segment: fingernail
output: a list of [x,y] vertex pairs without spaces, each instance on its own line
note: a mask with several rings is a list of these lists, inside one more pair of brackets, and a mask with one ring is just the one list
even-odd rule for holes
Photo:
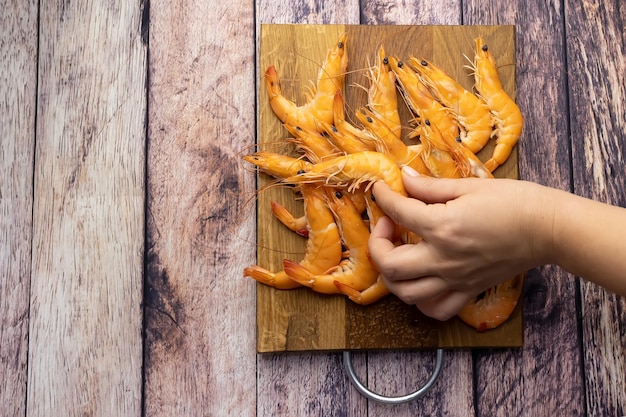
[[420,177],[421,175],[416,170],[409,166],[403,166],[402,168],[402,172],[407,175],[413,177]]

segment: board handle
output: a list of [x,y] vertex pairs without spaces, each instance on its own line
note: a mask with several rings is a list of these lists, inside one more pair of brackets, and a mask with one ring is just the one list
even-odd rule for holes
[[406,403],[420,398],[426,394],[433,386],[440,375],[443,363],[443,349],[437,349],[435,368],[428,381],[421,388],[414,392],[403,396],[389,397],[378,394],[370,390],[360,381],[353,368],[350,351],[344,351],[343,356],[344,366],[351,382],[361,394],[367,398],[380,403],[394,405]]

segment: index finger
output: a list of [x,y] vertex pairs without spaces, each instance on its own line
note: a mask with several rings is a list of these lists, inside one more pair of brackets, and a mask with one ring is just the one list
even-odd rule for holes
[[389,186],[382,182],[376,182],[372,190],[377,204],[391,219],[395,223],[407,229],[415,232],[419,235],[422,235],[422,228],[425,224],[429,224],[429,220],[426,211],[427,204],[419,200],[412,198],[403,196],[393,191]]

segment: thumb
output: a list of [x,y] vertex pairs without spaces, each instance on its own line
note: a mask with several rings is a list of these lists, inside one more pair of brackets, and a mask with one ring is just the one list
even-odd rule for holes
[[455,199],[468,192],[473,181],[472,179],[463,178],[459,179],[452,179],[423,176],[413,169],[406,166],[402,168],[402,179],[408,195],[426,203],[443,203]]

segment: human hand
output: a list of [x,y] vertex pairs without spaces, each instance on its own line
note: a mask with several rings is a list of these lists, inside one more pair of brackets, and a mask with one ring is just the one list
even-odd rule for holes
[[[375,184],[373,190],[378,206],[390,217],[380,219],[370,237],[369,246],[372,259],[383,275],[389,289],[407,304],[414,304],[425,314],[440,320],[446,320],[454,316],[476,295],[489,288],[526,270],[541,264],[548,259],[551,243],[550,233],[539,233],[549,228],[556,210],[539,185],[522,181],[502,179],[438,179],[420,176],[410,169],[403,169],[403,180],[409,196],[403,197],[381,182]],[[393,240],[395,223],[418,234],[422,239],[419,243],[395,246]]]

